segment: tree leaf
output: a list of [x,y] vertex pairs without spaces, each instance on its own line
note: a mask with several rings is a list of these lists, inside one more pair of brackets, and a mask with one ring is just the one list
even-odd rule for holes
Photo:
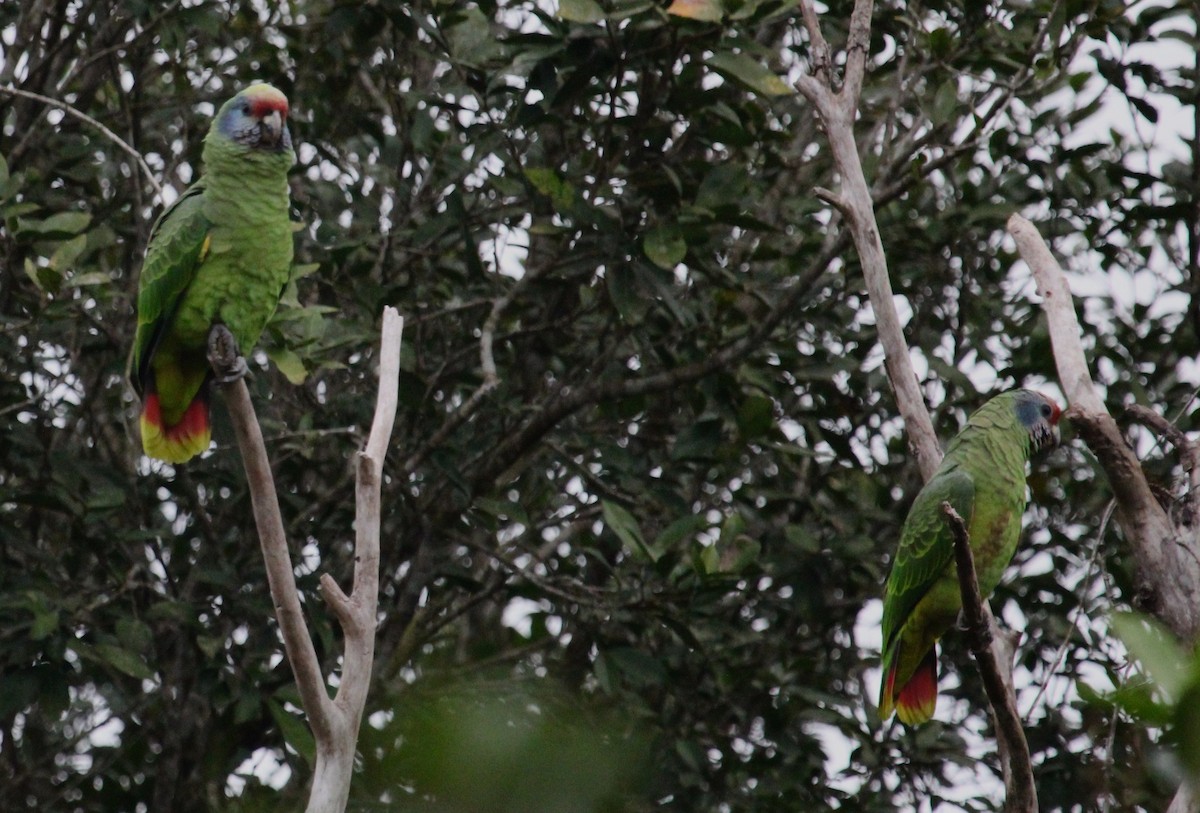
[[1170,703],[1178,702],[1189,680],[1188,667],[1190,660],[1183,649],[1167,629],[1158,621],[1148,616],[1132,612],[1119,612],[1113,614],[1111,621],[1115,632],[1141,664],[1145,673],[1162,693],[1163,698]]
[[537,191],[549,197],[556,210],[565,213],[573,206],[576,195],[574,187],[567,181],[561,178],[555,170],[548,168],[535,168],[525,168],[524,174]]
[[681,542],[694,536],[709,526],[709,520],[701,514],[687,514],[676,519],[660,532],[651,546],[656,555],[659,556],[678,547]]
[[774,402],[769,398],[759,395],[751,395],[744,399],[739,407],[737,420],[739,432],[744,439],[755,439],[767,433],[774,424]]
[[297,716],[287,711],[278,700],[271,698],[265,702],[286,743],[311,765],[315,763],[316,753],[315,740],[307,725]]
[[657,557],[646,543],[636,520],[630,512],[618,503],[602,499],[602,513],[605,523],[618,537],[624,544],[627,549],[637,557],[652,563],[657,561]]
[[747,55],[730,51],[719,51],[708,58],[706,62],[709,66],[754,91],[767,96],[789,95],[795,92],[793,88],[763,65]]
[[560,0],[558,12],[558,18],[572,22],[590,24],[601,22],[606,18],[603,8],[594,0]]
[[693,20],[709,22],[720,22],[724,14],[723,4],[718,0],[674,0],[666,10],[668,14]]
[[275,347],[267,349],[267,354],[270,359],[291,383],[295,385],[303,384],[308,375],[308,371],[302,359],[294,352],[286,348]]
[[708,418],[693,422],[679,433],[671,450],[671,459],[676,460],[708,460],[713,458],[722,439],[720,420]]
[[154,673],[144,659],[142,655],[113,644],[100,643],[91,648],[94,654],[118,670],[132,677],[144,680],[150,680],[154,678]]
[[606,269],[605,278],[606,287],[613,304],[624,320],[632,325],[641,321],[646,309],[646,301],[639,295],[634,272],[626,264],[622,264]]
[[659,267],[668,270],[672,270],[684,259],[687,249],[687,245],[679,228],[674,225],[658,226],[647,232],[643,240],[643,250],[646,256]]
[[24,232],[47,236],[57,235],[64,236],[74,235],[84,230],[91,222],[91,215],[86,212],[67,211],[54,214],[42,220],[23,218],[18,218],[16,232]]
[[58,629],[59,617],[57,610],[48,607],[44,607],[36,611],[33,623],[30,628],[29,634],[30,640],[39,641],[48,637]]
[[936,124],[942,124],[954,120],[959,106],[957,91],[957,81],[952,77],[941,84],[934,97],[930,118]]

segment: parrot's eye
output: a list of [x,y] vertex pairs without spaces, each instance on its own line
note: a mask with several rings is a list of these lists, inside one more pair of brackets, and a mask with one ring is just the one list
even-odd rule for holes
[[1047,404],[1043,404],[1041,408],[1041,415],[1045,418],[1050,418],[1053,413],[1051,406]]
[[243,102],[241,106],[241,112],[246,115],[250,114],[251,110],[250,106],[248,102]]

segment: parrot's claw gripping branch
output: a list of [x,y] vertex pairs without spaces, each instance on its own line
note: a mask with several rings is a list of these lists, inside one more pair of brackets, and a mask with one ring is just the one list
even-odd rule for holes
[[220,384],[228,384],[243,378],[248,374],[248,367],[238,347],[236,340],[226,326],[218,323],[213,325],[209,332],[207,358],[214,371],[216,381]]
[[940,506],[953,537],[956,567],[962,597],[963,615],[970,647],[977,664],[993,714],[1006,788],[1005,811],[1021,811],[1036,813],[1038,805],[1029,750],[1017,707],[1011,676],[1011,652],[1002,658],[998,653],[1002,647],[994,634],[994,621],[983,600],[978,583],[966,522],[947,501]]

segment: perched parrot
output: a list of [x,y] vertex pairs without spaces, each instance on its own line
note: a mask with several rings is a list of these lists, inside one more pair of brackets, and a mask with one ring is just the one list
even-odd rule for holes
[[202,155],[205,172],[158,219],[152,229],[139,282],[137,330],[130,360],[130,380],[142,400],[140,427],[145,454],[172,463],[181,463],[207,449],[210,441],[209,398],[210,367],[206,357],[208,334],[213,323],[224,323],[244,353],[252,349],[275,310],[289,275],[293,252],[293,231],[289,218],[288,171],[295,159],[287,124],[288,100],[278,89],[263,83],[248,86],[221,107],[206,136]]
[[882,627],[882,678],[879,702],[879,716],[886,721],[895,709],[900,720],[911,727],[933,717],[937,695],[937,640],[955,624],[962,605],[951,534],[940,505],[947,501],[966,522],[981,592],[986,597],[994,590],[1017,547],[1026,500],[1026,465],[1033,453],[1058,444],[1061,410],[1055,402],[1037,392],[1021,389],[997,395],[972,415],[963,430],[951,441],[940,467],[916,497],[903,526],[894,563],[885,588]]

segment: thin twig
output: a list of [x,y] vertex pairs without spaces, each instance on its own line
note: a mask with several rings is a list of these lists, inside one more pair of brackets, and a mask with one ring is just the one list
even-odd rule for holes
[[[1011,680],[1011,661],[1001,664],[993,645],[993,620],[986,610],[978,582],[967,527],[963,519],[948,502],[942,502],[941,509],[952,532],[957,570],[968,642],[977,663],[985,690],[993,710],[996,726],[998,750],[1004,767],[1006,790],[1005,810],[1010,812],[1036,813],[1038,806],[1030,753],[1017,708]],[[1010,678],[1005,681],[1004,672],[1009,672]]]
[[163,189],[148,164],[140,153],[109,128],[94,118],[63,101],[36,93],[12,87],[0,86],[0,92],[12,96],[24,97],[61,110],[81,120],[97,129],[112,142],[135,159],[160,200],[163,196]]
[[549,268],[548,264],[537,269],[527,269],[524,275],[502,296],[496,298],[481,328],[479,344],[480,368],[484,379],[467,398],[430,437],[426,443],[406,460],[403,466],[404,473],[411,473],[460,426],[470,418],[486,396],[500,384],[493,348],[496,332],[501,316],[518,294],[533,281],[540,277]]
[[1197,445],[1181,430],[1173,423],[1166,418],[1148,407],[1138,404],[1133,404],[1126,408],[1126,413],[1140,422],[1149,426],[1169,441],[1180,452],[1185,467],[1190,471],[1194,466],[1197,453]]
[[1168,419],[1149,408],[1139,404],[1133,404],[1126,409],[1126,413],[1154,429],[1174,446],[1180,457],[1182,466],[1188,477],[1188,491],[1185,502],[1183,521],[1187,526],[1194,526],[1200,518],[1200,446]]
[[1078,626],[1079,618],[1082,614],[1086,591],[1091,581],[1093,570],[1097,563],[1109,522],[1111,521],[1116,505],[1115,500],[1110,500],[1103,514],[1088,563],[1085,569],[1085,575],[1080,584],[1075,606],[1072,611],[1067,632],[1053,659],[1040,688],[1027,710],[1025,717],[1031,717],[1051,683],[1050,678],[1056,674],[1064,661],[1067,650]]

